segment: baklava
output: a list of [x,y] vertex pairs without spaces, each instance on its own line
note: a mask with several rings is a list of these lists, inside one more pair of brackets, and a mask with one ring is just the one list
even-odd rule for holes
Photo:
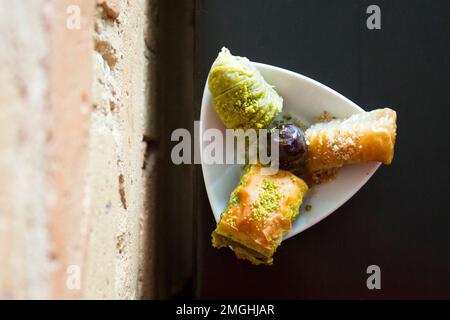
[[396,112],[387,108],[374,110],[370,112],[365,112],[353,115],[345,120],[338,119],[314,124],[305,131],[305,137],[307,146],[306,167],[311,172],[341,167],[349,164],[369,162],[381,162],[385,164],[390,164],[393,158],[396,135]]
[[248,260],[255,264],[272,264],[273,255],[280,244],[284,235],[292,229],[292,223],[298,215],[304,196],[309,189],[304,181],[288,171],[280,170],[274,175],[262,175],[261,165],[249,165],[245,169],[238,185],[231,195],[229,203],[226,209],[222,214],[221,219],[212,235],[213,246],[218,248],[227,247],[233,250],[238,258]]

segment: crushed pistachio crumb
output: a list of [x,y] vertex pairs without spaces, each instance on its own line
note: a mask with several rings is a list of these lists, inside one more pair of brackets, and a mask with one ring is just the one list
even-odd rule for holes
[[313,206],[309,204],[305,206],[305,211],[309,212],[310,210],[311,212],[312,207]]
[[324,111],[322,114],[317,117],[316,121],[319,122],[329,122],[336,119],[337,118],[329,113],[330,112]]
[[259,194],[258,198],[252,205],[252,218],[258,221],[261,221],[269,216],[273,212],[280,208],[280,204],[279,202],[282,196],[278,188],[278,184],[275,182],[266,178],[262,182],[262,189]]
[[231,207],[238,203],[239,201],[239,197],[237,192],[235,191],[231,194],[229,204],[229,207]]
[[299,200],[298,202],[293,205],[291,209],[291,221],[294,221],[297,217],[299,215],[299,211],[301,203]]
[[237,217],[233,215],[228,215],[225,220],[228,224],[232,226],[236,226]]
[[336,176],[339,169],[340,168],[333,168],[329,169],[326,169],[317,171],[310,173],[308,177],[306,178],[309,183],[309,184],[314,185],[325,183],[333,180]]

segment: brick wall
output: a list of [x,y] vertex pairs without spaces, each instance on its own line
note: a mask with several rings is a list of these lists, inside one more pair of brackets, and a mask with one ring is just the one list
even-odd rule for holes
[[[154,38],[156,2],[149,0],[130,1],[122,0],[51,0],[13,1],[0,0],[0,39],[3,48],[0,52],[0,79],[3,87],[0,93],[0,298],[111,298],[128,299],[154,296],[154,241],[152,229],[155,212],[156,148],[157,135],[154,96],[154,74],[157,46]],[[79,28],[77,24],[78,9],[80,14]]]

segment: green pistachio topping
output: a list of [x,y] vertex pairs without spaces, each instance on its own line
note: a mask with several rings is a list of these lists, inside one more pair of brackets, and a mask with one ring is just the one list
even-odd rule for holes
[[283,99],[278,94],[264,79],[260,73],[248,59],[244,57],[233,56],[228,49],[223,48],[211,68],[208,79],[208,86],[211,93],[214,108],[227,128],[232,128],[257,129],[266,128],[274,116],[282,110]]
[[252,218],[258,221],[261,221],[270,216],[269,215],[280,208],[280,200],[282,196],[278,189],[278,184],[275,182],[266,178],[262,182],[262,186],[258,198],[252,205]]

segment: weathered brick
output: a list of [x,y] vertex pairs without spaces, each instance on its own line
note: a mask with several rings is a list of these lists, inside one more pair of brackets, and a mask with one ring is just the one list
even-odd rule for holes
[[[0,0],[0,40],[6,50],[0,51],[2,89],[0,95],[2,110],[0,114],[0,254],[3,258],[0,270],[0,298],[139,298],[142,292],[139,277],[148,277],[148,273],[142,272],[143,249],[147,259],[153,252],[148,250],[151,237],[146,231],[154,208],[148,197],[154,187],[150,180],[155,178],[154,166],[144,168],[144,160],[151,158],[143,138],[155,115],[148,112],[150,82],[144,37],[147,0],[134,1],[118,0],[40,0],[11,2]],[[69,6],[78,6],[81,14],[81,28],[68,28]],[[79,268],[81,277],[79,289],[73,287],[74,272]],[[152,280],[147,278],[145,282],[148,288],[152,286]]]

